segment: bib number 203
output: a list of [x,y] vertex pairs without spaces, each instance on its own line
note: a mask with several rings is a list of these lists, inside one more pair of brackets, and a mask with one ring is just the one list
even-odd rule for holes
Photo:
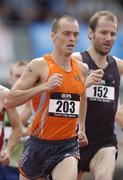
[[59,100],[59,102],[58,100],[56,104],[59,106],[56,108],[56,112],[60,113],[61,112],[68,113],[66,112],[74,113],[75,111],[75,102],[71,101],[70,102],[66,101],[63,101]]

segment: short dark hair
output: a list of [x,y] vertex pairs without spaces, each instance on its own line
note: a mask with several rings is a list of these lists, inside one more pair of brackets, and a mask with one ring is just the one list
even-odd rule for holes
[[107,18],[113,22],[119,23],[118,22],[116,15],[110,11],[106,10],[101,10],[103,11],[99,11],[94,14],[91,18],[89,22],[89,28],[91,28],[94,32],[96,28],[98,23],[99,19],[103,16]]
[[62,19],[65,19],[69,21],[77,21],[77,19],[71,15],[66,14],[66,15],[57,16],[53,21],[52,26],[52,32],[56,33],[58,28],[59,28],[59,24]]

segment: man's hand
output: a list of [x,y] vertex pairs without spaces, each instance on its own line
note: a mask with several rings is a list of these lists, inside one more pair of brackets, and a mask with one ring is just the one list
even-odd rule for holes
[[88,140],[84,131],[78,131],[78,140],[80,147],[82,147],[88,145]]
[[23,137],[30,136],[30,124],[28,127],[24,127],[23,125],[22,136]]
[[87,88],[91,86],[92,85],[97,85],[101,83],[103,75],[104,75],[104,73],[102,69],[96,69],[98,70],[94,70],[91,72],[90,73],[87,77],[85,81],[85,87]]
[[8,165],[9,164],[10,156],[10,150],[9,152],[8,148],[4,148],[6,149],[1,150],[0,155],[0,163],[3,165]]
[[63,77],[62,74],[54,73],[53,75],[49,77],[48,81],[46,82],[46,86],[47,86],[49,90],[51,90],[57,87],[60,87],[63,81]]

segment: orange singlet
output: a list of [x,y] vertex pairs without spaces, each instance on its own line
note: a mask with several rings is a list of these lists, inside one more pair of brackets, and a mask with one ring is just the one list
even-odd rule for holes
[[76,128],[78,120],[80,101],[80,96],[83,94],[84,90],[84,81],[81,73],[78,67],[76,60],[72,59],[71,60],[72,68],[71,72],[67,72],[60,68],[54,61],[52,57],[48,54],[43,57],[44,58],[48,65],[49,69],[49,77],[55,73],[58,73],[63,75],[63,82],[61,86],[56,88],[52,91],[48,91],[42,92],[34,97],[32,101],[35,117],[31,127],[31,134],[35,136],[40,139],[51,140],[60,140],[72,138],[76,136]]

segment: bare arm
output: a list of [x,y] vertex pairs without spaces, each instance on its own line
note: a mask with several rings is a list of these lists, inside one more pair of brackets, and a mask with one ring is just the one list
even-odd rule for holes
[[123,104],[121,105],[119,105],[117,111],[116,116],[116,120],[119,125],[123,128]]
[[[26,69],[19,80],[16,83],[13,88],[9,93],[5,101],[5,105],[7,108],[11,107],[15,107],[26,103],[27,101],[31,100],[33,96],[40,92],[53,89],[54,88],[57,86],[60,86],[62,82],[62,76],[59,74],[53,74],[47,81],[49,71],[48,66],[44,60],[39,61],[35,60],[28,64],[28,65]],[[36,86],[37,81],[39,81],[39,85]]]
[[[123,104],[119,105],[118,104],[118,108],[116,114],[116,120],[119,125],[123,128]],[[120,59],[116,57],[114,57],[116,61],[118,69],[118,70],[121,77],[123,74],[123,60]]]
[[24,108],[20,115],[21,117],[21,122],[22,122],[24,126],[28,123],[27,122],[31,116],[32,115],[32,111],[31,102],[27,102],[24,106]]
[[85,121],[86,117],[87,105],[87,99],[85,94],[85,92],[81,98],[80,104],[80,108],[79,121],[79,131],[84,131],[85,133]]
[[80,52],[76,52],[72,53],[71,57],[76,59],[80,61],[81,62],[83,62],[82,56],[81,56]]
[[80,105],[79,123],[79,127],[78,136],[78,140],[81,147],[87,145],[88,143],[88,142],[85,132],[85,121],[86,117],[87,105],[87,99],[85,94],[85,92],[81,98]]
[[120,59],[116,57],[114,57],[116,61],[118,69],[120,75],[123,75],[123,60]]
[[31,105],[30,102],[29,102],[24,105],[24,106],[18,108],[22,108],[23,110],[24,111],[20,111],[19,109],[12,108],[6,109],[7,114],[10,121],[11,125],[13,129],[12,128],[12,132],[9,139],[8,140],[7,146],[5,151],[9,153],[10,154],[14,147],[19,141],[21,136],[29,135],[28,134],[28,129],[24,127],[24,124],[26,124],[28,119],[29,119],[32,113]]
[[19,141],[20,137],[22,134],[23,130],[22,130],[23,128],[22,123],[21,123],[19,115],[16,109],[14,108],[10,108],[12,109],[6,109],[7,114],[10,121],[11,125],[13,129],[12,133],[9,140],[8,141],[8,146],[10,150],[12,149],[14,145],[16,145]]
[[[84,92],[81,98],[80,102],[80,106],[79,121],[79,128],[78,135],[78,139],[80,146],[84,146],[88,144],[88,142],[85,132],[85,124],[86,116],[87,106],[87,102],[86,93]],[[79,61],[78,60],[78,65],[82,74],[84,78],[84,80],[85,82],[88,74],[88,66],[86,64]]]
[[[20,122],[19,123],[20,118],[19,120],[19,115],[16,110],[15,108],[11,109],[5,109],[10,120],[11,124],[13,128],[13,129],[17,129],[17,131],[19,134],[22,133],[22,126]],[[4,106],[4,102],[6,97],[10,90],[9,89],[5,87],[0,85],[0,103],[2,103],[4,109],[5,107]]]
[[21,122],[19,118],[19,116],[16,110],[17,109],[12,108],[14,109],[6,109],[7,114],[10,120],[11,125],[13,129],[12,128],[12,132],[8,141],[7,145],[5,149],[1,151],[0,158],[1,163],[5,165],[7,165],[9,163],[9,159],[12,151],[15,146],[19,141],[22,134],[22,126]]
[[[6,111],[10,121],[11,125],[13,129],[12,128],[12,132],[8,141],[6,148],[1,151],[0,154],[0,160],[2,164],[7,165],[9,162],[10,155],[15,145],[19,142],[20,138],[20,137],[23,133],[23,127],[20,119],[22,116],[19,116],[19,115],[15,108],[10,108],[12,109],[5,109]],[[3,110],[4,108],[4,102],[5,98],[7,95],[9,91],[9,89],[5,87],[0,85],[0,102],[2,105],[2,109],[0,110]],[[23,115],[24,118],[24,113]],[[25,110],[26,112],[26,109]]]

